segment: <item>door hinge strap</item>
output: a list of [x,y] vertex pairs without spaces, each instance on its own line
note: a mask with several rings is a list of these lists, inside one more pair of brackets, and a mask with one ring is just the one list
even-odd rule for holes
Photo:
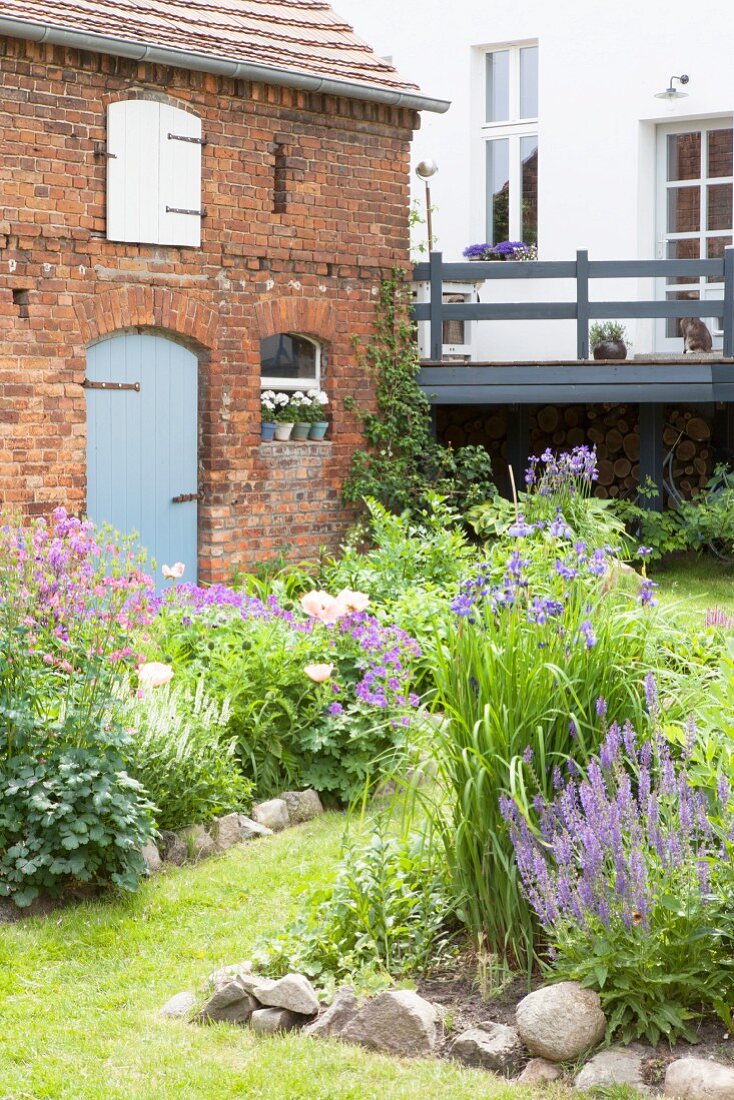
[[176,504],[189,502],[198,500],[198,493],[184,493],[177,496],[173,497],[171,503]]
[[98,390],[131,391],[139,392],[141,388],[140,382],[117,382],[93,381],[85,378],[82,384],[83,388]]
[[197,144],[204,146],[208,143],[205,138],[175,134],[169,132],[167,136],[171,140],[175,140]]
[[196,216],[202,218],[206,216],[206,212],[202,210],[179,208],[174,208],[167,205],[165,209],[167,213],[172,213]]

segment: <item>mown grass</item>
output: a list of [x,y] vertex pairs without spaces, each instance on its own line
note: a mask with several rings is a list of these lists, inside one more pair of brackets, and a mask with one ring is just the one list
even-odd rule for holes
[[298,887],[326,878],[337,856],[344,820],[335,814],[271,839],[236,848],[225,856],[196,866],[168,872],[145,884],[137,896],[122,900],[112,899],[56,912],[52,916],[0,927],[0,1096],[5,1100],[169,1100],[374,1100],[444,1100],[500,1100],[527,1095],[486,1074],[436,1060],[406,1062],[375,1056],[354,1047],[292,1035],[262,1040],[227,1024],[204,1028],[161,1018],[157,1011],[175,992],[198,989],[209,973],[219,965],[244,960],[257,936],[281,928],[297,903]]
[[665,603],[676,603],[692,621],[702,621],[703,615],[708,608],[718,607],[734,616],[734,567],[723,563],[710,555],[677,560],[660,565],[653,563],[648,570],[651,576],[659,585],[658,597]]

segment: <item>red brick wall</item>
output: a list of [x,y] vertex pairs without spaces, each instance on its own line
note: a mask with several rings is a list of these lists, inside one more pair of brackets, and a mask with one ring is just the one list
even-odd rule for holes
[[[298,558],[336,544],[350,518],[340,505],[340,485],[359,436],[357,419],[343,408],[347,394],[369,400],[370,383],[356,364],[351,337],[369,338],[378,281],[392,268],[408,263],[409,146],[417,116],[410,112],[53,47],[0,39],[0,183],[3,199],[0,229],[0,492],[3,502],[31,514],[47,513],[60,502],[81,513],[85,504],[85,348],[100,336],[140,326],[185,340],[200,357],[200,573],[206,579],[226,579],[235,565],[270,557],[286,546]],[[106,107],[113,99],[153,95],[200,114],[205,132],[202,203],[206,211],[201,249],[113,243],[105,239],[106,161],[93,150],[106,136]],[[264,336],[289,329],[318,337],[325,346],[323,383],[333,401],[331,442],[267,448],[259,443],[259,341]],[[287,183],[287,211],[275,214],[276,148]]]

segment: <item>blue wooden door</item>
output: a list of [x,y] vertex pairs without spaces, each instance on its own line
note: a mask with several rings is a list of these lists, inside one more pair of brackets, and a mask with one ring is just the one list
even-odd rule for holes
[[88,348],[86,379],[87,415],[87,514],[96,523],[108,523],[125,535],[136,533],[142,546],[156,562],[155,576],[158,587],[162,587],[161,565],[182,562],[186,565],[184,581],[197,581],[197,383],[198,363],[195,355],[177,343],[157,335],[130,333],[104,340]]

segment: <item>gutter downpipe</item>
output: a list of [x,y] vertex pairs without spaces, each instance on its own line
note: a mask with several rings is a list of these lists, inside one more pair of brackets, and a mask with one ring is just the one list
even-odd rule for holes
[[39,24],[0,16],[0,35],[133,59],[163,65],[212,73],[233,78],[290,87],[302,90],[380,103],[406,109],[444,113],[450,108],[450,102],[426,97],[419,94],[375,87],[248,62],[240,62],[186,51],[146,45],[87,32],[69,30],[48,24]]

